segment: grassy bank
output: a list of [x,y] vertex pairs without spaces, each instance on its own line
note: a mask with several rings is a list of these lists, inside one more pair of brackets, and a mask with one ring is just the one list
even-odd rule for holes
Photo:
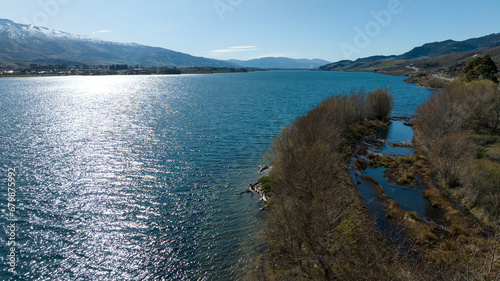
[[498,148],[500,144],[500,91],[497,84],[490,81],[477,81],[472,83],[454,82],[447,86],[443,92],[433,94],[429,100],[419,108],[417,117],[414,121],[417,139],[422,154],[426,156],[429,162],[432,175],[437,181],[437,186],[461,203],[464,207],[474,214],[482,221],[490,226],[496,226],[500,219],[500,164],[498,154]]
[[[426,160],[421,168],[422,178],[428,188],[423,194],[431,204],[442,211],[442,229],[445,231],[432,242],[433,246],[428,249],[427,254],[436,261],[451,267],[465,279],[472,280],[500,280],[500,163],[498,147],[500,147],[500,92],[498,85],[488,80],[466,82],[461,80],[451,83],[441,92],[434,93],[429,100],[418,108],[417,117],[414,121],[416,136],[416,153]],[[465,211],[460,211],[457,204]]]

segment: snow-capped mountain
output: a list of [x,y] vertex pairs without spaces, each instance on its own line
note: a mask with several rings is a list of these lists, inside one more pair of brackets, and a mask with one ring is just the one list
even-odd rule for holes
[[234,67],[232,63],[200,57],[196,57],[186,54],[162,48],[146,46],[144,45],[112,42],[83,36],[75,35],[64,32],[31,25],[19,24],[7,19],[0,19],[0,64],[28,64],[32,63],[43,64],[55,64],[59,63],[72,64],[125,64],[149,66],[169,66]]
[[93,41],[101,41],[101,40],[75,35],[60,31],[48,29],[48,28],[29,25],[17,24],[10,20],[6,19],[0,19],[0,34],[1,38],[8,38],[12,40],[20,43],[32,41],[34,43],[39,42],[42,40],[63,40],[68,41],[72,40]]

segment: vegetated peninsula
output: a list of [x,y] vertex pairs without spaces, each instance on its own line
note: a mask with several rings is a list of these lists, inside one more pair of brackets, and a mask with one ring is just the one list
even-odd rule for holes
[[[360,92],[329,98],[282,130],[273,142],[267,157],[274,165],[268,176],[261,178],[261,189],[268,200],[264,234],[266,247],[254,260],[248,280],[500,280],[500,90],[496,81],[496,66],[488,55],[470,61],[456,80],[448,84],[443,91],[436,91],[418,110],[412,125],[416,134],[414,139],[415,155],[387,161],[374,157],[371,165],[385,165],[389,172],[403,162],[419,175],[427,187],[424,194],[440,218],[438,222],[420,218],[415,213],[402,211],[391,199],[387,199],[386,216],[404,228],[406,243],[389,243],[377,229],[347,170],[356,141],[371,131],[387,125],[393,101],[389,91],[379,89],[371,93]],[[355,163],[361,169],[366,168],[361,163]]]
[[430,43],[415,48],[408,52],[401,55],[385,56],[376,56],[364,58],[353,61],[345,60],[325,65],[318,68],[318,70],[329,71],[375,72],[385,74],[403,76],[409,76],[408,82],[431,88],[442,88],[451,80],[457,77],[468,62],[477,56],[489,55],[496,64],[500,66],[500,33],[462,41],[457,41],[449,40],[441,42]]
[[266,191],[269,197],[268,206],[269,211],[265,223],[266,250],[254,262],[254,271],[249,280],[382,280],[388,276],[400,277],[407,276],[416,276],[417,272],[398,258],[398,252],[392,249],[378,232],[372,219],[366,210],[346,167],[354,142],[373,129],[385,125],[393,103],[392,97],[387,90],[378,90],[368,93],[360,91],[347,97],[333,97],[324,101],[318,106],[283,129],[275,139],[267,156],[273,162],[273,167],[266,181]]

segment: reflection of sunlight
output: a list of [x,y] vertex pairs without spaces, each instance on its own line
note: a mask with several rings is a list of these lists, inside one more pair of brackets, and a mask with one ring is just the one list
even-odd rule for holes
[[71,86],[77,93],[82,94],[89,96],[97,96],[105,94],[117,94],[125,92],[130,85],[130,80],[125,77],[113,76],[94,76],[92,77],[80,77],[73,82]]
[[24,170],[30,173],[30,212],[26,212],[31,226],[29,233],[30,240],[22,250],[35,260],[58,259],[49,266],[33,264],[32,271],[43,277],[58,276],[62,279],[72,280],[76,276],[109,276],[117,280],[145,280],[157,268],[167,268],[171,275],[179,269],[191,272],[196,249],[195,241],[201,205],[200,200],[187,182],[194,176],[206,177],[194,171],[188,155],[194,148],[187,150],[184,144],[189,133],[185,123],[191,110],[191,98],[187,95],[189,84],[183,82],[185,77],[164,77],[82,76],[78,77],[58,77],[35,80],[38,92],[26,96],[27,121],[26,130],[32,132],[26,142],[27,150]]
[[[77,241],[72,241],[75,251],[86,249],[79,261],[82,264],[100,264],[94,270],[98,272],[116,271],[118,266],[135,270],[141,267],[147,253],[141,253],[140,245],[130,246],[134,243],[126,238],[132,233],[139,234],[149,227],[149,221],[160,215],[156,207],[153,203],[158,195],[147,192],[156,184],[158,169],[149,169],[152,165],[145,156],[148,152],[148,144],[157,143],[154,132],[148,125],[147,109],[144,104],[147,96],[140,91],[140,86],[133,84],[134,80],[126,77],[80,77],[69,80],[55,101],[45,108],[47,115],[51,115],[47,125],[47,135],[51,135],[50,146],[54,148],[52,157],[58,158],[57,162],[62,167],[53,167],[56,172],[70,166],[66,176],[57,176],[55,180],[68,187],[60,195],[71,211],[65,215],[82,217],[78,223],[65,226],[80,233]],[[132,261],[135,257],[139,260]],[[86,271],[82,268],[77,270]]]

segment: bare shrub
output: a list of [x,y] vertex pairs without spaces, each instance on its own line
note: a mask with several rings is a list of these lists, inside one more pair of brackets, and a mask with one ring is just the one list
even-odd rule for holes
[[491,126],[494,132],[496,129],[499,117],[495,113],[499,103],[498,99],[500,98],[499,94],[498,86],[489,80],[479,81],[473,82],[467,85],[467,91],[464,104],[468,117],[469,123],[469,127],[477,133],[481,132],[481,129],[487,129]]
[[370,92],[367,96],[366,100],[367,110],[367,117],[382,120],[388,117],[393,107],[394,103],[394,99],[390,94],[388,89],[378,89],[373,92]]
[[434,91],[429,99],[417,109],[416,118],[414,122],[418,131],[422,147],[427,153],[436,140],[449,133],[460,131],[464,126],[467,116],[463,103],[466,93],[464,88],[457,84],[450,83],[444,91]]
[[446,182],[449,187],[455,187],[460,184],[468,171],[471,163],[470,162],[475,155],[475,151],[473,143],[467,136],[459,132],[454,133],[450,133],[437,140],[431,151],[431,160],[433,167],[437,172],[438,175]]
[[357,113],[357,117],[356,122],[361,122],[367,118],[367,109],[368,109],[366,105],[367,94],[369,94],[363,89],[361,89],[357,92],[351,92],[350,97],[350,99],[355,109],[355,113]]

